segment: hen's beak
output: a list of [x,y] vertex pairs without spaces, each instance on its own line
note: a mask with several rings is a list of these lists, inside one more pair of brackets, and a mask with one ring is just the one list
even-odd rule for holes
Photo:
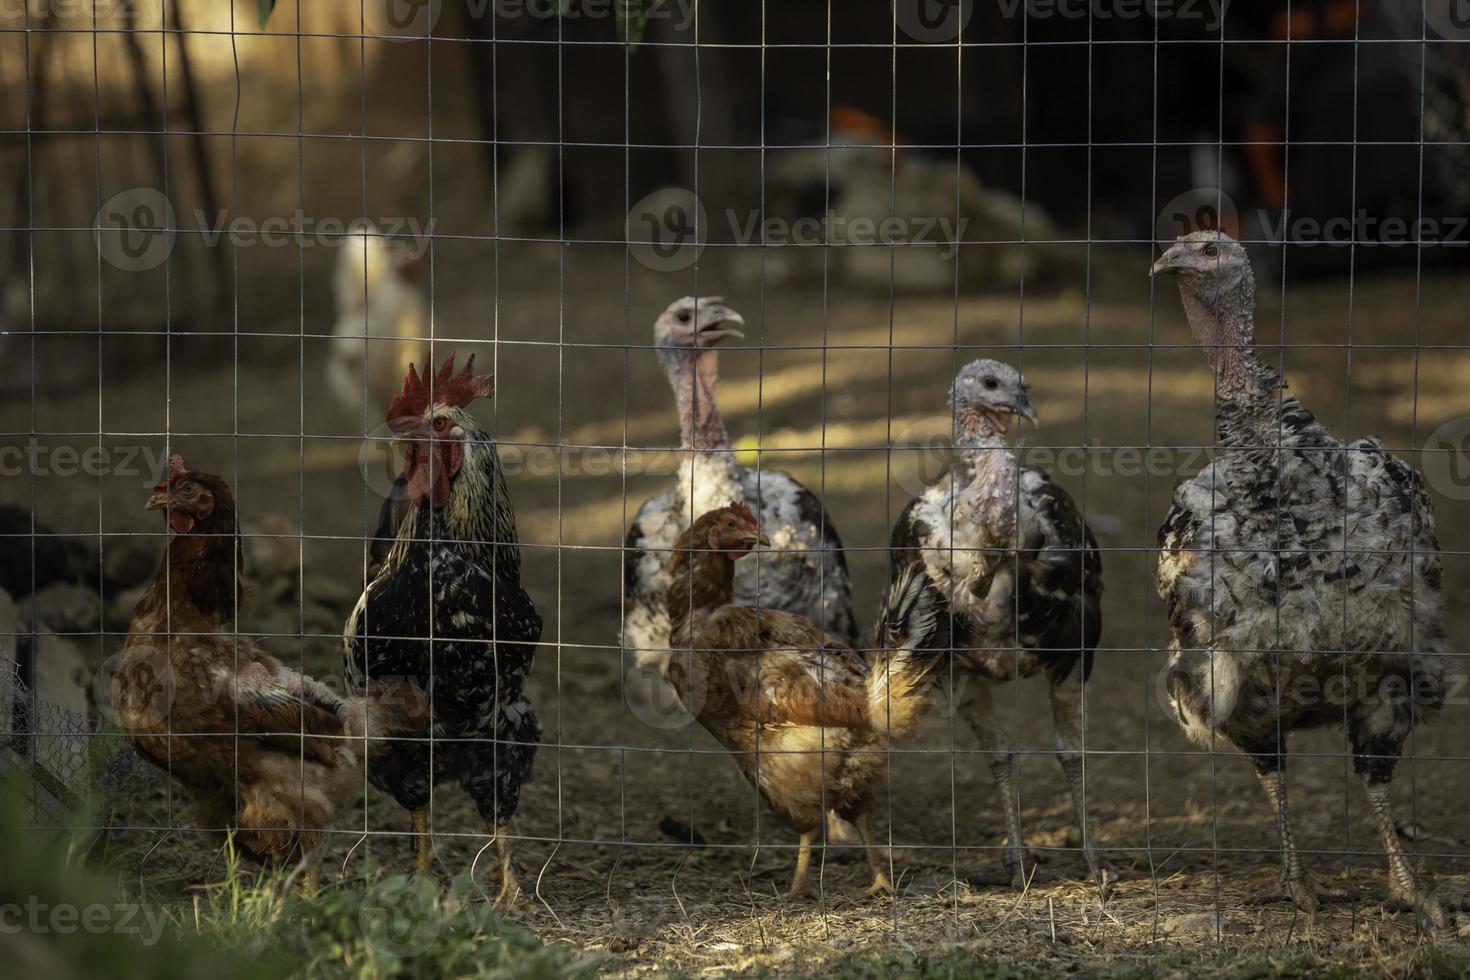
[[707,344],[729,337],[743,339],[745,335],[733,325],[743,325],[745,321],[739,313],[720,304],[713,304],[700,310],[697,337],[699,344]]
[[157,489],[150,497],[145,505],[145,511],[151,511],[169,508],[171,501],[169,494],[166,489]]
[[1178,247],[1174,246],[1165,251],[1163,255],[1154,263],[1150,270],[1149,277],[1178,272],[1180,268],[1179,260],[1181,253]]
[[765,533],[757,531],[748,531],[743,534],[741,538],[741,543],[746,544],[753,548],[757,545],[769,547],[771,542]]

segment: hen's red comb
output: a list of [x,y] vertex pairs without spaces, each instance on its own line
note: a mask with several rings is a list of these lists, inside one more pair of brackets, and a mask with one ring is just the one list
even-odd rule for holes
[[154,486],[154,492],[163,491],[172,481],[189,472],[180,455],[174,454],[169,457],[168,471],[164,481]]
[[390,401],[387,417],[390,426],[397,428],[423,417],[432,405],[463,407],[479,397],[491,397],[495,386],[491,375],[473,375],[474,353],[470,355],[461,371],[454,373],[455,354],[451,352],[432,381],[427,365],[420,376],[412,363],[404,380],[401,392]]
[[750,508],[746,503],[739,501],[732,501],[729,506],[730,510],[734,512],[741,519],[753,527],[758,526],[757,518]]

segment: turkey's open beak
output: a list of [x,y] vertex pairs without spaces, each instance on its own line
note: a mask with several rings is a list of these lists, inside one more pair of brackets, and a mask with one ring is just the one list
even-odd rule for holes
[[727,337],[743,339],[745,335],[734,325],[743,325],[745,321],[739,313],[721,304],[717,303],[703,307],[700,311],[696,339],[699,345],[711,344]]
[[1154,263],[1150,270],[1150,277],[1178,272],[1181,267],[1179,260],[1182,254],[1178,247],[1174,246],[1165,251],[1163,255]]

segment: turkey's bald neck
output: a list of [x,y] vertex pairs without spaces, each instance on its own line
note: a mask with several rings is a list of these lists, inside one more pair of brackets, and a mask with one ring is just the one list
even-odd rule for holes
[[1015,531],[1015,505],[1018,489],[1018,468],[1015,454],[1005,433],[991,431],[963,437],[960,444],[963,460],[969,479],[962,484],[957,480],[954,490],[963,494],[965,500],[974,502],[975,512],[973,516],[996,541],[1008,541]]
[[1221,399],[1246,398],[1266,392],[1272,387],[1272,373],[1259,361],[1254,346],[1253,328],[1254,308],[1254,284],[1248,273],[1230,286],[1222,286],[1214,282],[1180,281],[1180,293],[1187,318],[1196,341],[1204,349],[1216,379],[1216,392]]
[[1279,374],[1261,361],[1253,344],[1254,282],[1247,273],[1231,288],[1217,288],[1211,283],[1195,285],[1180,281],[1180,291],[1187,317],[1196,340],[1203,346],[1215,376],[1217,431],[1220,442],[1227,446],[1261,447],[1278,445],[1287,434],[1282,427],[1282,386]]
[[729,448],[729,439],[715,401],[715,392],[718,376],[718,353],[711,349],[665,348],[660,351],[665,370],[675,394],[680,418],[681,446],[686,449],[712,449]]
[[[733,601],[734,562],[722,554],[710,551],[675,550],[671,566],[672,581],[666,596],[671,622],[675,627],[687,618],[692,611],[727,604]],[[686,535],[675,547],[681,549],[691,548]]]

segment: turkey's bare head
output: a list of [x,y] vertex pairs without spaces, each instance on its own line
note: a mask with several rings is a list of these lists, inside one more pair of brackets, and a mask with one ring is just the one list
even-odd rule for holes
[[1212,293],[1218,295],[1238,292],[1242,286],[1253,287],[1253,275],[1247,250],[1227,234],[1216,230],[1201,230],[1179,237],[1151,267],[1150,276],[1171,274],[1179,277],[1181,290],[1195,293],[1203,299]]
[[660,349],[676,348],[693,349],[714,346],[727,337],[743,338],[744,334],[737,328],[745,322],[739,313],[725,306],[721,297],[683,297],[670,305],[654,324],[655,343]]
[[727,337],[743,338],[743,334],[737,327],[745,322],[740,314],[724,305],[721,297],[684,297],[671,304],[656,321],[654,329],[655,344],[678,402],[683,445],[692,448],[714,448],[727,445],[728,438],[715,404],[715,392],[718,376],[718,354],[711,350]]
[[1196,341],[1205,348],[1224,388],[1234,387],[1250,381],[1248,350],[1253,342],[1254,278],[1247,250],[1226,233],[1205,229],[1180,237],[1153,265],[1150,275],[1172,274],[1178,277],[1182,303]]
[[966,364],[957,375],[950,391],[950,403],[957,434],[965,442],[1006,433],[1009,429],[1011,416],[1022,418],[1036,425],[1039,420],[1029,396],[1029,386],[1022,375],[1014,367],[995,360],[981,358]]

